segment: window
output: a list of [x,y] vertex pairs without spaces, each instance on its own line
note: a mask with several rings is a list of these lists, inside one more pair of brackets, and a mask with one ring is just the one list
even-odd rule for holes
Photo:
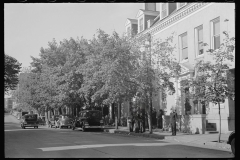
[[140,31],[140,33],[143,29],[143,18],[141,18],[140,21],[140,29],[139,27]]
[[162,18],[166,17],[167,15],[167,3],[163,3],[162,6],[162,12],[161,10],[162,14]]
[[195,29],[195,33],[196,41],[195,40],[196,44],[196,56],[202,55],[203,53],[203,26],[202,25],[200,26]]
[[214,49],[214,50],[219,48],[220,46],[220,20],[221,19],[218,18],[214,19],[211,23],[211,32],[212,30],[211,35],[211,48]]
[[181,60],[185,60],[188,59],[188,50],[187,37],[187,33],[185,33],[181,35],[180,38],[180,46]]

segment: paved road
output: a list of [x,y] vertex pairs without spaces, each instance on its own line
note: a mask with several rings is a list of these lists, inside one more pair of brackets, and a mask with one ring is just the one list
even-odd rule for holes
[[211,149],[183,145],[176,143],[161,140],[139,137],[133,137],[121,135],[106,133],[98,131],[84,132],[78,130],[74,131],[67,129],[53,129],[41,127],[37,129],[29,128],[25,129],[21,129],[17,120],[12,115],[5,115],[5,157],[8,158],[90,158],[141,158],[187,158],[233,158],[233,155],[229,152]]

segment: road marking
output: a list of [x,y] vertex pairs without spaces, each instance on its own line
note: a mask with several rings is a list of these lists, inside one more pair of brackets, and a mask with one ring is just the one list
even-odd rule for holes
[[53,147],[42,148],[38,148],[36,149],[41,149],[43,151],[56,151],[63,150],[80,149],[97,148],[102,147],[110,147],[127,146],[137,146],[141,147],[146,146],[152,147],[150,146],[161,146],[172,145],[169,143],[131,143],[127,144],[103,144],[87,145],[79,145],[69,146]]

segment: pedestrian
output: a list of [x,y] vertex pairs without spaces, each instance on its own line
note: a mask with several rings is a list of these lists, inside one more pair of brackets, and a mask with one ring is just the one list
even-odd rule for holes
[[172,136],[176,136],[176,128],[177,114],[175,109],[173,107],[171,110],[172,112],[170,114],[170,119],[172,134]]
[[140,118],[139,116],[140,122],[140,129],[139,127],[140,133],[142,133],[144,132],[143,125],[143,115],[144,114],[140,113]]
[[134,124],[134,117],[132,112],[129,117],[129,123],[130,121],[129,128],[130,132],[133,132]]
[[153,108],[152,113],[152,127],[157,125],[156,122],[157,121],[156,116],[156,110],[157,109]]
[[106,125],[105,122],[105,118],[103,114],[102,118],[104,125]]
[[162,129],[162,119],[163,111],[160,109],[159,109],[156,116],[157,120],[157,128]]
[[139,119],[140,117],[138,111],[135,116],[135,133],[139,133],[139,129],[140,123]]
[[109,123],[109,118],[107,114],[105,117],[105,125],[108,125]]

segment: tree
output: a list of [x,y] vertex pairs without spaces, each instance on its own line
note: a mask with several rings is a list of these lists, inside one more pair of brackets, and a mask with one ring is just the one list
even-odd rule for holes
[[[219,131],[219,137],[218,142],[220,142],[221,132],[221,115],[220,104],[225,102],[226,98],[230,98],[234,99],[235,95],[234,82],[234,76],[229,70],[230,62],[234,62],[235,42],[235,37],[229,38],[228,33],[224,31],[223,33],[225,36],[224,42],[220,46],[220,48],[215,50],[210,49],[206,52],[213,57],[213,61],[206,61],[200,60],[196,65],[197,74],[195,79],[192,79],[185,84],[192,89],[191,97],[195,100],[199,100],[203,105],[210,102],[214,104],[214,105],[218,105],[219,113],[219,122],[220,126]],[[207,46],[207,44],[204,45]]]
[[18,73],[19,73],[21,68],[21,64],[14,58],[8,55],[4,54],[5,63],[5,67],[4,82],[4,92],[6,93],[10,90],[14,90],[18,83]]
[[[151,120],[152,108],[152,101],[153,95],[160,91],[165,92],[168,90],[170,95],[175,93],[174,83],[170,80],[174,77],[180,75],[181,68],[179,64],[173,54],[175,47],[172,43],[174,36],[172,35],[168,37],[164,40],[156,40],[154,41],[150,34],[146,34],[135,38],[131,40],[135,50],[142,55],[138,61],[140,66],[136,69],[134,80],[136,84],[138,84],[136,97],[146,104],[146,109],[148,109],[148,119],[149,129],[150,135],[152,132],[152,124]],[[144,51],[138,51],[144,48]]]
[[59,43],[58,45],[54,38],[52,42],[48,42],[48,48],[40,48],[40,58],[36,58],[32,57],[33,62],[31,64],[33,68],[32,72],[38,75],[39,84],[38,82],[37,96],[41,98],[41,105],[47,108],[47,110],[60,109],[65,106],[72,107],[79,107],[79,105],[82,105],[82,97],[78,91],[81,87],[83,77],[82,77],[81,73],[77,73],[77,68],[84,63],[84,50],[87,44],[86,40],[82,38],[77,40],[70,38],[69,40],[65,39]]
[[137,59],[136,57],[139,56],[134,52],[130,52],[131,45],[127,41],[125,37],[121,37],[115,32],[111,35],[106,34],[103,30],[97,30],[97,37],[94,37],[89,43],[89,47],[85,54],[86,56],[86,63],[78,69],[83,75],[83,84],[80,90],[85,96],[85,99],[89,102],[86,102],[90,105],[101,104],[105,104],[120,103],[126,100],[129,100],[135,95],[136,85],[131,79],[134,74],[135,66]]

